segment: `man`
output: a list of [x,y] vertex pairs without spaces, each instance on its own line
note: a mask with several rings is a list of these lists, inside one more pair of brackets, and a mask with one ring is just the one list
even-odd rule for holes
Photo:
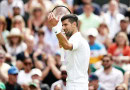
[[4,82],[4,83],[8,81],[8,71],[10,67],[11,66],[4,62],[5,60],[5,53],[1,48],[0,50],[0,81]]
[[94,90],[106,90],[100,85],[99,84],[98,76],[94,74],[90,74],[89,77],[89,86],[92,85],[94,86]]
[[119,33],[120,21],[120,20],[124,19],[124,15],[120,14],[118,11],[118,4],[115,0],[111,0],[109,3],[109,8],[108,12],[104,14],[102,18],[103,18],[104,21],[107,25],[109,29],[109,36],[112,40],[118,31]]
[[14,66],[12,66],[8,71],[8,78],[9,76],[8,82],[4,85],[6,86],[6,90],[22,90],[21,86],[18,84],[17,85],[17,80],[18,72],[19,72],[17,68]]
[[[52,13],[50,13],[48,17],[49,22],[51,27],[52,27],[53,31],[55,32],[59,42],[60,46],[64,48],[66,52],[66,58],[67,76],[68,74],[67,81],[67,90],[87,90],[88,88],[88,74],[87,74],[89,62],[90,52],[89,46],[85,39],[81,36],[80,32],[78,32],[78,18],[77,16],[72,14],[66,15],[61,18],[62,23],[56,19],[54,14]],[[61,32],[61,29],[63,29],[65,33],[65,35],[64,36]]]
[[88,31],[88,29],[92,28],[96,28],[100,25],[101,21],[101,18],[93,13],[93,8],[91,3],[85,3],[83,7],[84,13],[80,15],[79,14],[80,27],[80,31],[84,36],[84,32],[87,31]]
[[90,64],[94,64],[101,60],[101,57],[107,53],[105,48],[103,44],[99,42],[96,41],[96,37],[98,36],[98,30],[94,28],[92,28],[87,31],[89,32],[86,32],[87,36],[88,36],[90,49],[91,53]]
[[113,59],[112,61],[112,56],[110,55],[104,55],[102,59],[102,64],[104,68],[101,68],[94,73],[98,76],[99,80],[99,84],[104,87],[105,90],[115,90],[115,87],[123,82],[123,73],[115,68],[113,66],[112,68]]

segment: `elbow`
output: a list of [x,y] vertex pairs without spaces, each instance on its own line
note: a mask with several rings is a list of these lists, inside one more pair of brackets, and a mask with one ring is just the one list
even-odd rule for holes
[[63,46],[64,49],[66,50],[70,50],[70,47],[66,45],[67,46]]

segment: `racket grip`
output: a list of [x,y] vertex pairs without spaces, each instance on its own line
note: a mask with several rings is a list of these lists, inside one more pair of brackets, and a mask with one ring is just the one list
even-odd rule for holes
[[61,61],[64,61],[64,51],[63,46],[60,51],[61,51]]

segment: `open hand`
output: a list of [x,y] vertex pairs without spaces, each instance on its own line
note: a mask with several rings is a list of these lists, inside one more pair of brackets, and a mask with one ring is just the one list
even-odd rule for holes
[[50,14],[49,12],[48,19],[48,24],[51,26],[49,27],[53,27],[57,25],[59,21],[55,16],[52,11]]

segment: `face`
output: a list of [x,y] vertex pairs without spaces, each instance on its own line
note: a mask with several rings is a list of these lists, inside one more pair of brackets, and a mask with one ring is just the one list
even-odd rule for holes
[[14,0],[8,0],[8,2],[10,5],[13,1]]
[[117,7],[117,2],[116,1],[112,1],[111,3],[110,1],[109,8],[110,12],[112,12],[112,13],[116,11],[118,6]]
[[31,49],[33,49],[34,45],[34,41],[32,40],[26,40],[27,47]]
[[98,80],[92,80],[94,81],[90,81],[88,82],[96,88],[97,86],[98,88]]
[[17,36],[12,36],[10,40],[15,44],[17,44],[19,41],[21,39]]
[[111,61],[109,57],[104,57],[102,61],[102,65],[104,66],[104,69],[109,69],[112,65],[112,59]]
[[90,35],[89,35],[88,39],[89,37],[89,43],[94,43],[96,38],[94,36]]
[[43,40],[44,36],[44,33],[38,33],[39,40]]
[[37,90],[39,89],[33,86],[29,86],[29,90]]
[[84,8],[84,12],[87,14],[91,14],[93,10],[92,6],[90,5],[85,5]]
[[122,21],[120,24],[121,30],[125,32],[127,31],[127,28],[129,24],[128,22]]
[[64,31],[66,36],[69,37],[71,37],[73,33],[74,28],[73,30],[74,24],[75,23],[70,23],[68,19],[64,20],[62,23],[62,27]]
[[22,25],[22,21],[18,20],[14,22],[14,26],[15,28],[19,28],[21,31]]
[[119,45],[125,45],[126,41],[124,36],[122,35],[118,35],[116,41],[118,44]]
[[42,10],[39,8],[35,8],[37,9],[34,9],[33,13],[35,17],[40,17],[42,14]]
[[89,90],[95,90],[94,87],[94,85],[89,84]]
[[108,34],[108,30],[106,26],[104,25],[100,25],[98,29],[99,33],[99,34],[104,35]]
[[32,76],[32,80],[35,80],[36,79],[40,81],[40,76],[39,76],[36,74]]
[[20,8],[18,7],[14,7],[13,9],[14,15],[20,15]]
[[32,68],[32,63],[31,59],[26,59],[24,62],[24,69],[28,71],[30,71]]
[[10,74],[9,76],[9,80],[10,80],[14,83],[18,82],[17,81],[17,78],[18,74]]

